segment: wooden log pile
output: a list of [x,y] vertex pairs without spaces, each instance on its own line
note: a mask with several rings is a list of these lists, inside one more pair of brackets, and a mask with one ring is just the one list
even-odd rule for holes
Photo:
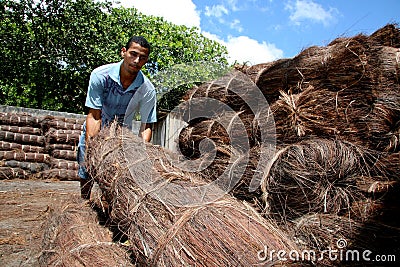
[[17,178],[26,179],[31,178],[48,179],[71,180],[78,180],[77,171],[76,154],[79,137],[84,119],[67,118],[59,116],[45,116],[32,114],[25,112],[18,113],[2,112],[0,116],[0,179],[6,179]]

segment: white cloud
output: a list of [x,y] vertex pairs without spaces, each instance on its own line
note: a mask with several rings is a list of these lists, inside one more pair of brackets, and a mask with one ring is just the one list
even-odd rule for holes
[[235,0],[226,0],[227,5],[231,8],[232,11],[238,11],[239,9],[237,6],[237,2],[239,1]]
[[[161,16],[166,20],[175,24],[184,25],[190,27],[194,26],[200,28],[200,15],[192,1],[193,0],[171,0],[167,1],[163,0],[120,0],[122,6],[127,7],[135,7],[141,12],[147,15]],[[259,42],[246,36],[232,37],[228,37],[227,42],[217,36],[206,32],[202,32],[203,35],[222,44],[227,48],[229,56],[229,62],[233,63],[236,61],[240,63],[247,63],[250,65],[269,62],[283,57],[283,51],[279,49],[273,44],[269,44],[265,42]],[[219,7],[213,6],[213,8],[209,9],[210,15],[216,16],[229,14],[229,10]],[[233,20],[230,26],[240,32],[243,30],[239,20]],[[226,0],[232,4],[231,9],[236,6],[236,0]]]
[[240,36],[238,37],[229,37],[226,44],[230,58],[231,62],[236,60],[240,63],[248,62],[250,66],[251,65],[262,63],[270,62],[283,57],[283,51],[279,49],[273,44],[268,44],[265,42],[260,43],[256,40],[250,38],[246,36]]
[[219,18],[223,15],[226,15],[230,12],[222,5],[215,5],[211,7],[207,6],[205,7],[205,11],[204,15],[208,17],[212,16],[215,17]]
[[240,20],[236,19],[230,23],[230,28],[237,30],[238,32],[242,32],[243,30],[243,26],[242,28]]
[[232,37],[233,36],[228,37],[228,41],[221,40],[218,36],[207,32],[203,32],[203,35],[212,40],[219,42],[227,48],[229,56],[229,63],[233,63],[236,61],[239,63],[246,63],[249,65],[253,65],[261,63],[265,63],[273,61],[279,59],[283,57],[283,51],[279,49],[273,44],[269,44],[265,42],[260,43],[256,40],[250,38],[246,36]]
[[167,0],[169,1],[161,0],[119,0],[122,6],[127,8],[130,7],[135,7],[141,12],[147,15],[159,16],[164,18],[165,20],[178,25],[184,25],[190,27],[196,27],[200,28],[200,14],[196,9],[196,5],[190,0]]
[[313,2],[313,0],[297,0],[293,5],[293,2],[287,3],[285,9],[290,11],[291,13],[290,17],[289,17],[291,21],[297,25],[300,25],[302,20],[310,20],[323,23],[326,26],[335,19],[334,17],[335,13],[338,13],[338,10],[334,8],[329,8],[329,10],[325,10],[320,4]]

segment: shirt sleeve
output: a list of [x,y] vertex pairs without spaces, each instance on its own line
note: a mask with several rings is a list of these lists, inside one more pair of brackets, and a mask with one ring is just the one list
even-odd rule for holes
[[90,76],[88,90],[85,105],[86,106],[90,108],[97,109],[101,109],[103,105],[103,97],[104,87],[101,81],[101,80],[96,72],[92,72]]
[[152,83],[148,80],[146,81],[145,82],[146,86],[148,87],[140,102],[140,110],[139,110],[141,117],[141,122],[144,123],[153,123],[157,121],[156,110],[156,104],[157,100],[156,95],[156,91]]

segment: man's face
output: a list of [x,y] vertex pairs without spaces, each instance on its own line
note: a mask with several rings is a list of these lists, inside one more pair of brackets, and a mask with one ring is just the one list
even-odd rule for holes
[[136,74],[142,68],[144,64],[148,61],[149,51],[148,49],[143,47],[138,44],[133,42],[130,47],[126,50],[125,46],[121,49],[121,54],[124,60],[123,64],[126,71],[132,74]]

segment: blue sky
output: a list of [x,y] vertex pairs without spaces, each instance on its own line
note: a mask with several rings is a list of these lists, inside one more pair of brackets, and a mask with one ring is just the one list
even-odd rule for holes
[[213,0],[119,0],[121,5],[127,7],[135,7],[144,14],[159,16],[172,23],[198,27],[204,35],[221,43],[227,47],[230,55],[230,61],[246,62],[250,65],[269,62],[282,58],[290,58],[295,56],[304,49],[311,46],[324,46],[336,38],[353,36],[360,33],[370,34],[389,23],[400,23],[400,0],[381,0],[377,1],[367,0]]

